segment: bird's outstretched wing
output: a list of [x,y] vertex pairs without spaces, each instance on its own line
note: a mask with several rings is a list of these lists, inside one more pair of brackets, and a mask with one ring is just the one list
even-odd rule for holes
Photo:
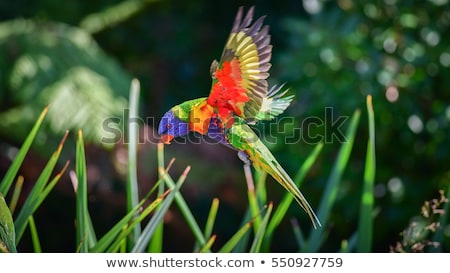
[[271,87],[266,97],[263,98],[262,104],[260,109],[256,117],[257,120],[269,120],[273,119],[279,115],[283,113],[293,100],[294,95],[289,95],[285,96],[289,89],[284,89],[284,84],[282,85],[275,85]]
[[269,26],[263,24],[265,16],[261,17],[252,23],[253,19],[254,7],[250,8],[244,18],[242,6],[238,12],[228,39],[219,62],[214,61],[211,66],[211,73],[213,80],[211,92],[208,98],[208,104],[217,109],[219,117],[225,118],[231,115],[236,115],[244,119],[248,122],[252,122],[256,117],[260,110],[264,100],[268,93],[268,85],[267,80],[269,73],[272,47],[270,44]]

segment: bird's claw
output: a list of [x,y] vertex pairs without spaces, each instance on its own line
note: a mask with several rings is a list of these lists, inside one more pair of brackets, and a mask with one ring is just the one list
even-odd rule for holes
[[238,153],[238,157],[243,161],[245,165],[251,165],[251,162],[247,154],[243,151],[239,151]]

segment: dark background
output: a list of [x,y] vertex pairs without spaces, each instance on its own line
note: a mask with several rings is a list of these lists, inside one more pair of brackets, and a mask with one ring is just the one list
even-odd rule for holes
[[[106,116],[121,117],[128,95],[129,81],[134,77],[141,81],[141,117],[148,117],[146,126],[141,127],[146,144],[140,145],[140,161],[139,172],[142,193],[149,189],[156,178],[156,153],[153,135],[159,119],[170,107],[186,100],[208,95],[210,84],[209,67],[212,60],[219,58],[239,5],[256,6],[255,17],[266,15],[272,37],[273,53],[270,84],[286,82],[297,99],[282,117],[293,117],[299,124],[310,116],[325,119],[325,107],[333,108],[333,117],[350,116],[358,107],[363,111],[354,148],[329,222],[325,224],[329,234],[321,251],[334,252],[356,231],[362,187],[368,128],[365,101],[368,94],[373,96],[376,124],[376,205],[378,213],[374,225],[374,252],[385,252],[401,238],[400,233],[414,216],[420,214],[420,208],[424,201],[437,197],[438,189],[447,189],[450,181],[450,102],[450,46],[449,39],[450,9],[446,1],[354,1],[350,0],[328,1],[128,1],[142,4],[129,18],[90,34],[83,23],[88,15],[103,11],[121,2],[116,0],[88,1],[34,1],[16,0],[0,2],[0,60],[0,172],[4,173],[8,167],[15,147],[19,147],[43,106],[54,102],[55,108],[21,171],[28,186],[34,181],[65,130],[83,128],[88,138],[87,144],[91,215],[99,233],[111,227],[125,212],[124,180],[124,147],[120,144],[113,147],[99,144],[99,121]],[[180,174],[186,165],[191,165],[192,170],[182,191],[199,222],[206,218],[212,197],[220,197],[221,203],[215,232],[218,236],[217,244],[226,241],[239,227],[247,202],[245,181],[240,162],[233,151],[217,145],[175,144],[166,147],[166,157],[176,156],[173,175]],[[42,238],[43,250],[47,252],[74,251],[74,199],[67,173],[65,178],[38,211],[35,219]],[[335,138],[325,143],[323,151],[301,189],[316,208],[340,144]],[[270,128],[279,131],[279,141],[269,147],[288,173],[294,175],[314,146],[303,141],[286,146],[282,138],[295,128],[281,124]],[[174,252],[192,251],[193,237],[177,209],[173,208],[166,217],[165,251]],[[292,230],[287,216],[276,235],[271,251],[296,251]],[[75,80],[77,89],[66,100],[59,97],[67,78],[78,67],[88,67],[87,72]],[[18,22],[19,18],[31,19],[36,25],[34,29],[8,34],[11,29],[5,22]],[[277,203],[283,195],[282,188],[268,178],[269,198]],[[27,77],[27,70],[19,65],[24,56],[32,56],[39,70]],[[288,216],[298,217],[306,228],[310,225],[298,207],[292,205]],[[64,157],[73,161],[75,148],[70,141],[65,148]],[[447,224],[445,228],[444,250],[450,248],[450,228]],[[310,133],[329,136],[329,123]],[[102,75],[103,90],[88,84],[98,79],[91,75]],[[84,115],[83,108],[72,109],[77,99],[90,105]],[[76,31],[84,32],[94,45],[72,42],[83,41]],[[26,236],[18,247],[22,251],[32,251]],[[398,99],[388,101],[387,90],[398,95]],[[52,66],[46,66],[39,56],[48,56]],[[56,97],[68,104],[57,104]]]

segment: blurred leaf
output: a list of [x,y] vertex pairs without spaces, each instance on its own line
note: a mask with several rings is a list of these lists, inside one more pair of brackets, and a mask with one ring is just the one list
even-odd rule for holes
[[115,25],[129,18],[142,10],[147,5],[154,2],[158,2],[158,0],[125,0],[127,1],[122,1],[115,5],[111,6],[100,12],[96,13],[90,14],[85,18],[81,21],[80,26],[87,31],[91,33],[96,33],[103,30],[108,27]]
[[[46,131],[46,135],[63,133],[67,130],[77,130],[81,127],[85,133],[85,138],[96,143],[111,145],[119,136],[113,134],[113,123],[118,124],[121,120],[112,120],[113,117],[121,117],[126,106],[126,95],[131,77],[119,67],[117,63],[105,54],[88,33],[81,29],[54,22],[45,23],[30,20],[18,19],[0,23],[0,66],[5,70],[0,77],[0,88],[5,91],[0,92],[0,117],[3,121],[0,125],[0,130],[3,136],[15,139],[24,139],[28,126],[32,123],[37,112],[45,106],[51,104],[46,123],[51,131]],[[48,144],[41,141],[37,142],[37,146]],[[102,137],[108,137],[107,141],[102,141]]]
[[81,130],[79,129],[78,134],[76,150],[76,183],[74,187],[74,190],[76,194],[76,227],[77,248],[77,252],[85,253],[96,244],[95,234],[91,228],[91,222],[89,214],[88,206],[87,193],[87,178],[86,163],[84,145],[83,135]]

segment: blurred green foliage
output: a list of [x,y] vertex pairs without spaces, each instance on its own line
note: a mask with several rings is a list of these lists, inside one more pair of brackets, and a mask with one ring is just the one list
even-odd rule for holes
[[[220,1],[213,4],[206,0],[186,1],[135,1],[103,0],[87,4],[80,1],[66,1],[64,5],[52,0],[36,1],[18,0],[0,4],[0,70],[0,143],[20,144],[35,118],[45,104],[55,104],[47,119],[46,137],[41,138],[41,146],[45,151],[45,145],[64,130],[81,128],[92,142],[99,142],[102,133],[99,122],[107,116],[121,116],[132,76],[140,79],[142,86],[142,115],[157,120],[172,105],[207,94],[210,86],[209,66],[212,59],[219,58],[238,6],[256,5],[256,16],[266,15],[274,47],[271,83],[286,82],[297,99],[284,116],[294,116],[300,126],[309,116],[325,119],[325,107],[333,107],[333,117],[348,116],[357,108],[364,108],[366,94],[372,94],[375,114],[377,169],[375,178],[376,206],[379,212],[375,218],[374,251],[386,252],[400,237],[399,233],[407,227],[411,218],[419,214],[422,203],[436,196],[439,189],[448,189],[450,181],[450,56],[450,7],[447,0],[415,1],[411,0],[357,1],[348,0],[328,1]],[[359,127],[354,149],[329,222],[329,239],[323,250],[334,251],[350,236],[357,223],[367,141],[367,123],[362,122]],[[195,184],[196,176],[207,175],[227,183],[227,179],[241,177],[239,162],[221,162],[221,168],[214,168],[217,161],[205,162],[205,153],[186,153],[183,149],[177,158],[181,165],[192,165],[192,192],[198,192],[204,185]],[[318,202],[340,144],[330,140],[302,189],[314,205]],[[299,167],[314,146],[300,141],[295,146],[279,143],[270,147],[291,175]],[[95,30],[87,28],[89,15],[98,13],[99,18],[108,13],[100,13],[125,2],[122,21],[111,19],[111,24]],[[291,226],[286,222],[272,251],[290,251],[292,238]],[[229,201],[231,209],[223,211],[224,223],[233,223],[239,205]],[[199,214],[207,212],[212,196],[203,197],[207,201],[194,203]],[[443,241],[445,251],[450,249],[450,227],[446,224]],[[326,135],[330,124],[324,124],[313,132]],[[277,199],[279,188],[274,185],[271,197]],[[295,129],[287,126],[284,135]],[[4,149],[0,149],[3,157],[8,158]],[[291,214],[299,213],[291,207]],[[238,197],[246,198],[242,192]]]
[[[0,123],[0,129],[4,137],[17,140],[23,139],[38,113],[48,104],[52,105],[49,115],[49,128],[53,133],[60,134],[67,130],[75,130],[79,128],[86,128],[88,132],[87,139],[99,139],[104,135],[100,125],[107,116],[120,116],[126,105],[126,96],[131,77],[98,47],[95,41],[83,30],[60,23],[50,22],[44,22],[22,19],[15,19],[0,24],[0,63],[3,72],[0,79],[2,90],[0,94],[1,104]],[[45,142],[40,144],[46,146]]]

